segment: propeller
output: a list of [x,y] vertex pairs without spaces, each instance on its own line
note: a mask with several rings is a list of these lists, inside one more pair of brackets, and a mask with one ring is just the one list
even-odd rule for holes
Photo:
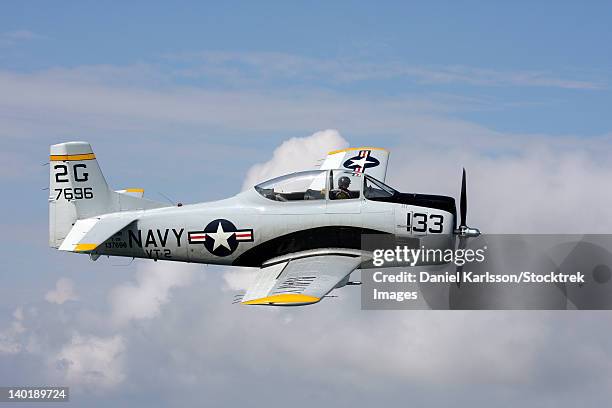
[[[467,241],[469,237],[476,237],[480,235],[480,231],[475,228],[471,228],[467,226],[467,199],[466,176],[466,171],[463,167],[460,200],[460,223],[455,232],[459,237],[459,240],[457,248],[459,250],[464,250],[467,245]],[[463,280],[463,265],[457,266],[457,268],[459,275],[459,279],[457,283],[458,288]]]
[[467,212],[467,204],[466,181],[466,173],[465,168],[463,168],[462,175],[461,193],[460,198],[460,224],[459,228],[461,229],[462,227],[466,228],[467,226],[466,222]]

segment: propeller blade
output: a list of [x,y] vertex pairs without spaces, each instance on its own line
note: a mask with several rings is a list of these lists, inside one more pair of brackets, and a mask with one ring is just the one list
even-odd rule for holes
[[466,181],[466,173],[465,168],[463,168],[462,181],[460,201],[460,226],[467,226],[466,220],[467,214],[467,204]]

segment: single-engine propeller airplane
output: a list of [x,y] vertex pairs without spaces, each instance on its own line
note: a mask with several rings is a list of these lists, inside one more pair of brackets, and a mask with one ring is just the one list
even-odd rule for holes
[[254,283],[239,300],[241,304],[254,305],[296,306],[317,303],[336,288],[358,283],[349,281],[350,275],[362,265],[361,238],[363,234],[384,234],[399,238],[419,239],[433,236],[441,238],[439,245],[465,247],[466,238],[480,235],[479,231],[466,225],[467,204],[465,170],[463,174],[460,204],[460,223],[457,227],[455,199],[447,196],[401,193],[385,184],[389,151],[374,147],[350,148],[329,152],[318,169],[294,173],[263,182],[233,197],[215,202],[186,205],[170,205],[143,198],[144,190],[135,188],[113,191],[108,187],[89,142],[66,142],[50,147],[50,246],[58,250],[89,254],[93,261],[102,255],[197,263],[254,267],[259,268]]

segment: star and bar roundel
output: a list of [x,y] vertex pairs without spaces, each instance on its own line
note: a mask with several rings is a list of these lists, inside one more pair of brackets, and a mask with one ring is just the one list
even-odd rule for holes
[[253,229],[237,229],[235,225],[230,221],[225,219],[216,219],[208,224],[203,231],[188,231],[188,238],[189,244],[197,244],[202,243],[211,254],[222,257],[230,255],[236,250],[240,242],[253,242]]
[[368,168],[376,167],[380,164],[379,160],[372,156],[371,155],[371,150],[362,150],[355,156],[350,158],[343,163],[344,167],[352,170],[357,173],[363,173]]

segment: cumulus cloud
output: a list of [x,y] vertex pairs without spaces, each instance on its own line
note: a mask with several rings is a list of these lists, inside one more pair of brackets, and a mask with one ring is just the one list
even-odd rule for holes
[[23,324],[23,309],[20,306],[13,311],[13,320],[8,328],[0,331],[0,354],[16,354],[23,350],[23,346],[21,336],[26,330]]
[[66,278],[60,278],[56,283],[55,289],[51,290],[45,294],[45,300],[51,303],[60,304],[60,305],[68,301],[75,301],[79,299],[74,289],[74,284],[70,279]]
[[[110,313],[99,318],[111,322],[99,332],[86,330],[78,321],[68,318],[62,330],[75,330],[75,334],[57,345],[43,344],[40,350],[51,357],[48,362],[56,379],[90,389],[119,389],[130,380],[148,381],[135,371],[162,348],[166,354],[151,361],[150,367],[161,364],[168,376],[157,375],[171,387],[186,380],[192,386],[226,390],[227,377],[247,387],[254,387],[247,379],[262,371],[335,389],[360,386],[366,376],[370,389],[398,392],[406,382],[424,387],[437,385],[474,387],[482,383],[501,386],[548,382],[544,379],[557,369],[555,355],[562,353],[568,366],[581,373],[587,363],[596,369],[597,376],[583,372],[596,384],[609,383],[612,369],[602,363],[610,353],[582,337],[591,327],[576,317],[571,326],[582,327],[559,346],[557,339],[566,323],[548,313],[520,314],[500,311],[487,313],[399,312],[359,313],[359,289],[345,288],[333,292],[340,299],[326,299],[318,305],[297,309],[253,308],[231,305],[231,295],[218,289],[243,290],[249,287],[257,270],[246,268],[217,268],[221,275],[205,288],[193,287],[195,266],[165,262],[140,262],[133,281],[116,284],[108,296]],[[471,223],[486,230],[536,231],[559,226],[558,218],[574,229],[569,215],[580,207],[587,209],[586,226],[608,228],[612,222],[598,207],[611,197],[597,187],[612,175],[601,153],[606,151],[605,137],[587,142],[569,138],[546,144],[540,140],[510,141],[503,135],[487,136],[483,133],[477,137],[488,141],[484,148],[465,147],[457,143],[425,143],[417,138],[405,141],[392,148],[388,177],[391,184],[407,191],[458,195],[461,165],[467,166]],[[332,149],[349,145],[336,131],[322,131],[305,138],[294,139],[281,144],[266,162],[253,166],[248,172],[253,181],[310,167]],[[23,349],[23,309],[15,310],[13,323],[0,337],[3,354],[18,355]],[[174,311],[173,319],[156,319],[165,309]],[[580,343],[582,348],[568,355],[563,347]],[[128,323],[146,320],[152,327],[137,327]],[[569,375],[558,380],[569,387]],[[171,296],[181,287],[181,299]],[[256,333],[257,341],[243,342]],[[593,197],[592,201],[583,201],[579,195]],[[511,154],[498,152],[513,146]],[[51,292],[62,292],[62,284]],[[560,388],[552,382],[547,386]]]
[[[96,393],[120,386],[127,377],[125,362],[128,355],[128,338],[131,328],[128,323],[140,320],[151,320],[160,315],[163,306],[171,301],[173,290],[194,282],[193,275],[198,266],[187,264],[174,264],[166,262],[144,262],[139,264],[135,274],[135,280],[118,284],[111,289],[108,297],[109,313],[86,309],[92,303],[85,302],[84,307],[77,312],[68,308],[58,314],[49,308],[41,316],[33,306],[28,309],[31,326],[27,330],[24,324],[26,314],[22,306],[14,310],[12,323],[0,333],[0,354],[36,358],[46,362],[48,378],[43,380],[73,386],[78,391],[91,391]],[[57,281],[56,288],[45,295],[45,301],[60,304],[77,298],[70,280],[63,278]],[[74,333],[66,339],[65,332]]]
[[67,344],[63,346],[59,352],[49,359],[48,363],[53,372],[61,377],[71,385],[76,386],[84,386],[95,389],[114,388],[126,378],[123,368],[123,355],[126,346],[123,337],[119,335],[107,337],[100,337],[75,333]]
[[[270,159],[263,163],[255,164],[249,168],[246,174],[242,189],[245,190],[262,181],[294,172],[313,169],[317,168],[329,151],[347,147],[348,143],[337,130],[327,129],[316,132],[309,136],[292,138],[283,142],[274,150]],[[230,268],[223,275],[227,287],[232,290],[247,290],[253,282],[258,269],[251,268]]]
[[[191,287],[194,266],[163,262],[139,264],[134,280],[116,285],[108,296],[110,314],[97,316],[111,324],[95,329],[69,316],[39,337],[41,354],[59,380],[85,387],[115,388],[131,382],[141,392],[159,391],[160,384],[147,383],[149,376],[166,375],[168,391],[185,377],[195,389],[218,393],[216,401],[225,402],[236,382],[263,396],[256,382],[264,371],[286,387],[277,387],[282,398],[306,381],[315,398],[339,396],[337,390],[367,386],[363,393],[345,397],[361,403],[371,389],[390,387],[396,400],[403,396],[408,383],[424,388],[462,386],[478,395],[482,385],[496,383],[509,388],[525,383],[543,385],[558,390],[562,387],[546,378],[566,375],[559,384],[568,385],[573,372],[595,384],[609,384],[612,370],[604,361],[610,361],[610,353],[598,343],[609,337],[602,317],[588,321],[586,312],[573,316],[553,314],[392,312],[360,313],[357,288],[345,288],[334,292],[340,299],[328,299],[315,306],[297,309],[253,308],[229,305],[231,298],[218,288],[223,285],[233,291],[247,288],[256,274],[250,269],[230,269],[208,287]],[[267,99],[248,95],[130,89],[101,86],[97,81],[69,84],[75,74],[68,71],[60,81],[48,76],[0,74],[0,81],[12,96],[0,102],[8,112],[27,112],[29,118],[45,112],[80,121],[84,129],[98,120],[100,127],[137,122],[156,128],[164,119],[207,125],[231,124],[241,129],[269,129],[278,126],[312,126],[312,117],[323,118],[324,125],[365,132],[381,129],[411,135],[410,139],[394,140],[388,176],[391,184],[405,191],[458,195],[461,166],[468,167],[469,223],[488,232],[522,232],[547,231],[562,226],[574,231],[579,227],[605,232],[612,224],[603,204],[612,198],[604,187],[612,174],[604,158],[609,157],[609,140],[599,138],[584,139],[565,137],[506,135],[470,122],[444,117],[415,116],[406,100],[364,102],[317,95],[298,102],[273,95]],[[337,131],[325,130],[308,137],[289,140],[279,146],[268,161],[251,167],[245,180],[245,188],[265,178],[313,167],[328,151],[349,145]],[[13,358],[24,350],[24,312],[19,308],[8,328],[0,332],[0,352]],[[59,280],[49,301],[59,303],[70,300]],[[77,333],[60,341],[47,342],[48,335],[73,331]],[[29,123],[14,122],[15,135],[30,127]],[[174,310],[173,319],[154,319],[167,310]],[[41,127],[57,129],[74,121],[58,120],[62,124]],[[145,320],[152,327],[141,327],[128,323]],[[427,394],[416,389],[410,396],[418,399]],[[82,298],[93,288],[78,286]],[[88,298],[83,307],[100,308]],[[465,401],[467,391],[454,396]],[[524,392],[509,393],[530,399]],[[172,295],[180,287],[181,299]],[[151,369],[137,372],[143,365]],[[213,147],[206,154],[215,155]]]
[[247,290],[255,281],[255,278],[258,270],[257,268],[237,267],[232,267],[222,274],[227,288],[227,289],[235,291]]
[[185,286],[191,282],[193,273],[198,267],[193,265],[163,262],[148,263],[140,265],[136,273],[136,282],[127,282],[119,285],[111,290],[109,297],[111,312],[110,320],[117,325],[124,325],[133,320],[150,319],[159,315],[162,306],[170,300],[172,288]]
[[602,203],[612,202],[612,193],[610,189],[602,188],[612,177],[612,164],[604,158],[611,153],[609,136],[595,137],[588,140],[568,137],[516,141],[510,151],[505,152],[491,144],[496,141],[499,146],[504,146],[509,142],[510,136],[498,135],[485,149],[455,146],[445,149],[418,143],[401,144],[392,150],[389,165],[388,182],[402,191],[444,194],[459,197],[461,167],[467,168],[468,194],[468,212],[469,224],[480,228],[484,233],[608,233],[612,227],[612,216]]
[[[499,133],[463,122],[441,123],[415,123],[415,137],[404,140],[392,147],[387,176],[388,183],[402,191],[441,194],[459,197],[461,170],[464,166],[468,173],[469,222],[487,233],[607,233],[612,225],[612,215],[601,203],[612,202],[612,190],[601,188],[612,176],[612,164],[606,159],[612,152],[609,135],[585,138],[567,136],[555,138],[543,135],[528,138]],[[336,131],[325,130],[304,138],[291,139],[282,143],[267,162],[254,165],[248,170],[243,189],[248,188],[259,181],[295,171],[313,168],[312,163],[323,157],[333,143],[343,148],[349,145]]]
[[[609,364],[592,364],[596,360],[604,361],[610,353],[595,341],[579,342],[590,325],[588,313],[573,316],[544,312],[483,312],[383,311],[359,312],[359,288],[346,288],[336,291],[337,299],[327,299],[314,307],[282,308],[231,306],[220,296],[215,296],[216,286],[201,287],[169,306],[181,311],[177,320],[157,320],[164,329],[158,331],[155,349],[171,343],[175,345],[172,354],[171,370],[173,378],[190,378],[193,387],[204,387],[212,393],[225,392],[231,387],[238,387],[253,401],[266,399],[266,393],[258,388],[263,385],[254,378],[275,376],[278,395],[286,395],[282,390],[295,391],[295,382],[306,383],[321,391],[312,393],[314,400],[324,400],[327,391],[334,396],[337,389],[361,389],[360,394],[346,397],[356,405],[364,398],[386,395],[395,400],[405,391],[413,398],[427,397],[424,389],[439,387],[462,389],[455,397],[463,402],[471,392],[482,395],[480,386],[490,390],[506,388],[515,398],[520,387],[527,387],[524,397],[531,401],[538,395],[580,386],[571,381],[577,371],[586,376],[585,383],[606,384],[612,377]],[[593,338],[605,338],[606,329],[590,331]],[[189,335],[178,338],[173,334],[185,327],[189,327]],[[546,377],[563,365],[565,374]],[[231,404],[242,401],[241,396],[234,397]],[[306,406],[304,402],[296,401],[295,406]],[[570,344],[580,344],[585,347],[572,348]],[[564,329],[570,320],[572,329]],[[209,367],[225,367],[213,371]],[[564,340],[555,339],[562,333]],[[540,392],[539,386],[548,390]]]
[[[442,312],[381,312],[371,319],[351,311],[358,304],[329,304],[334,301],[327,299],[320,304],[301,311],[281,310],[282,316],[258,316],[258,329],[265,347],[250,343],[242,353],[272,364],[278,360],[291,361],[292,369],[300,371],[302,378],[309,376],[347,385],[358,385],[364,376],[372,379],[369,386],[378,387],[385,381],[408,381],[426,385],[437,384],[522,384],[538,380],[554,363],[547,368],[541,366],[542,356],[559,330],[552,315],[547,313],[520,314],[500,311],[476,314],[467,312],[446,313]],[[445,149],[439,144],[424,143],[419,138],[404,142],[392,149],[389,176],[392,184],[405,191],[458,195],[461,166],[467,166],[470,197],[470,222],[488,232],[504,233],[605,231],[612,227],[612,220],[600,203],[612,201],[612,194],[600,188],[612,175],[612,167],[602,160],[602,152],[609,150],[606,137],[592,139],[587,142],[578,138],[562,138],[551,144],[551,139],[509,140],[508,136],[500,134],[479,149],[452,143]],[[259,175],[269,168],[280,174],[292,170],[291,163],[299,159],[300,149],[286,151],[262,165],[255,166],[249,171]],[[246,268],[224,271],[225,285],[234,290],[245,290],[253,280],[254,272]],[[228,318],[214,324],[220,332],[235,333],[242,318],[237,311],[235,321]],[[592,351],[583,350],[568,363],[579,369],[581,358],[587,358]],[[333,361],[333,367],[344,367],[340,374],[337,370],[319,370],[319,361]],[[333,292],[346,303],[347,287]],[[612,371],[602,366],[603,382],[609,381]],[[375,350],[376,358],[363,358],[363,350]],[[291,324],[298,321],[299,326],[288,329],[278,323]],[[576,221],[570,218],[581,209],[586,209]],[[302,337],[313,339],[305,348]],[[230,347],[219,340],[218,348]],[[487,332],[487,337],[474,334]],[[585,203],[584,196],[593,198]],[[515,338],[519,327],[520,339]]]
[[[359,288],[343,288],[332,293],[340,298],[329,298],[314,306],[290,309],[231,306],[231,295],[219,289],[244,290],[251,284],[257,269],[241,268],[216,268],[221,275],[204,287],[194,285],[195,266],[165,262],[140,262],[133,281],[117,284],[109,293],[110,314],[100,317],[112,323],[101,332],[89,331],[70,318],[62,329],[76,332],[58,346],[46,344],[41,347],[55,380],[83,389],[103,390],[122,389],[129,383],[140,390],[175,397],[187,390],[205,390],[221,406],[234,386],[246,390],[232,399],[268,398],[257,378],[275,376],[281,397],[295,391],[296,382],[310,384],[314,401],[337,401],[337,390],[364,387],[359,396],[346,396],[351,405],[385,394],[393,403],[410,388],[411,399],[428,398],[426,389],[441,386],[458,389],[456,401],[467,401],[470,394],[482,395],[482,387],[506,391],[510,396],[531,402],[546,399],[538,386],[553,392],[585,389],[575,378],[598,387],[611,384],[610,352],[598,343],[609,336],[603,316],[588,322],[588,314],[559,316],[551,313],[482,312],[359,312]],[[612,175],[600,155],[606,148],[603,138],[583,144],[578,140],[564,139],[548,146],[536,140],[512,143],[500,134],[483,149],[466,148],[455,142],[443,149],[441,144],[428,144],[414,138],[393,147],[388,172],[391,184],[407,191],[458,195],[461,165],[468,167],[470,223],[487,230],[538,230],[555,227],[581,205],[586,209],[588,226],[612,226],[611,220],[599,210],[600,202],[610,198],[597,187]],[[249,172],[253,180],[304,169],[324,156],[327,150],[348,145],[337,133],[330,133],[342,145],[329,147],[318,132],[291,144],[280,145],[268,161],[253,167]],[[10,356],[19,355],[23,310],[16,310],[13,319],[19,323],[0,344]],[[499,147],[516,146],[511,154],[489,154]],[[128,323],[145,320],[151,324],[147,328]],[[296,166],[304,152],[311,152],[307,161]],[[583,202],[578,194],[596,198],[591,202]],[[154,319],[167,310],[172,318]],[[181,288],[181,297],[171,296]]]
[[343,138],[337,130],[328,129],[316,132],[309,136],[292,138],[284,142],[273,151],[272,158],[268,162],[253,165],[247,172],[243,186],[243,190],[251,187],[259,182],[275,177],[293,172],[314,169],[318,166],[318,161],[324,159],[328,152],[337,149],[343,148],[348,146],[348,142]]
[[13,317],[18,321],[22,321],[24,317],[23,308],[21,307],[19,307],[15,309],[13,313]]
[[[440,384],[463,384],[483,382],[496,383],[517,383],[535,375],[536,353],[547,346],[546,315],[533,318],[505,313],[485,313],[479,316],[466,312],[447,313],[437,312],[378,312],[368,316],[350,311],[358,304],[342,305],[348,300],[345,292],[338,301],[328,300],[326,305],[298,311],[274,309],[279,315],[257,313],[259,342],[241,346],[243,355],[252,356],[258,361],[265,361],[271,371],[277,369],[283,361],[287,365],[282,371],[299,371],[301,377],[345,387],[357,386],[367,377],[369,387],[381,389],[407,381],[423,385]],[[227,323],[214,320],[216,329],[226,333],[233,333],[238,338],[248,335],[248,318],[249,312],[237,311]],[[239,345],[235,343],[226,344],[221,336],[211,339],[216,350],[225,350]],[[475,333],[490,332],[493,326],[497,330],[488,338],[476,336]],[[521,339],[516,339],[513,334],[517,325],[521,325]],[[307,348],[304,343],[304,336],[309,339]],[[374,354],[365,357],[366,349]],[[212,324],[207,317],[205,324]],[[500,348],[508,352],[500,354]]]
[[295,54],[272,52],[233,52],[205,51],[203,52],[168,55],[167,58],[173,61],[193,63],[190,67],[177,70],[178,73],[192,77],[203,76],[215,76],[233,80],[254,77],[269,79],[275,79],[280,77],[293,79],[297,78],[347,83],[369,80],[383,80],[408,78],[425,84],[452,84],[457,83],[482,86],[513,86],[592,90],[605,88],[606,84],[594,80],[570,78],[549,72],[520,70],[495,70],[476,67],[451,65],[441,66],[422,66],[394,60],[381,60],[373,63],[350,59],[311,58]]

